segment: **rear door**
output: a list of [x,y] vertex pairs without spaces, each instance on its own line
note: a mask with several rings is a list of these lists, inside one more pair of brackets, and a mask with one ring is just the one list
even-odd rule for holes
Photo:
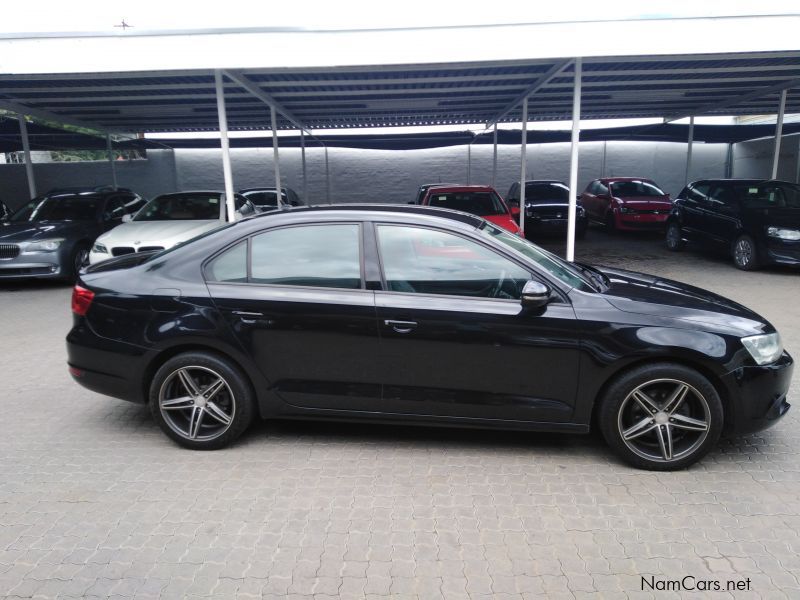
[[208,263],[205,272],[212,298],[244,348],[252,357],[275,392],[288,404],[301,408],[375,411],[379,408],[381,382],[371,361],[378,353],[378,334],[373,293],[363,284],[362,227],[359,223],[327,223],[279,227],[260,233],[231,247]]
[[687,238],[705,243],[708,241],[706,230],[706,213],[708,209],[708,197],[711,187],[710,182],[699,182],[688,187],[686,191],[685,197],[681,204],[683,208],[681,218],[682,227]]
[[736,238],[740,230],[740,209],[735,189],[727,183],[717,183],[709,191],[704,214],[704,229],[712,243],[721,246],[728,247]]

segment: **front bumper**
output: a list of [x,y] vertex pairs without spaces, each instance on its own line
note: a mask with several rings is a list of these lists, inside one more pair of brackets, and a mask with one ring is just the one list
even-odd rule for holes
[[65,267],[66,261],[62,260],[62,251],[49,253],[19,254],[16,258],[0,259],[0,279],[39,278],[59,279],[69,276],[69,270]]
[[777,239],[768,238],[763,254],[767,262],[775,264],[791,266],[800,266],[800,241],[785,241]]
[[790,407],[787,397],[794,367],[794,361],[785,351],[779,360],[769,365],[757,366],[743,366],[724,376],[722,380],[726,388],[728,402],[726,420],[726,429],[732,433],[744,434],[762,430],[772,426],[787,413]]
[[649,213],[615,213],[615,218],[618,230],[657,230],[664,229],[669,215],[669,211],[665,210],[659,214]]
[[[562,217],[542,215],[538,215],[535,213],[527,212],[525,220],[525,232],[546,234],[549,233],[563,233],[567,231],[568,225],[568,220],[565,215]],[[585,231],[588,226],[588,221],[585,216],[576,218],[576,231]]]

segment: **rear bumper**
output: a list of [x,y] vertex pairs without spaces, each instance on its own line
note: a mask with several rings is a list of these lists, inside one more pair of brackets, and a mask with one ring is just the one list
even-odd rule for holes
[[741,367],[723,377],[723,382],[727,388],[729,403],[728,407],[729,413],[726,420],[727,429],[732,433],[744,434],[762,430],[772,426],[786,414],[790,407],[787,397],[794,367],[793,359],[785,351],[781,358],[773,364],[761,366],[749,366]]

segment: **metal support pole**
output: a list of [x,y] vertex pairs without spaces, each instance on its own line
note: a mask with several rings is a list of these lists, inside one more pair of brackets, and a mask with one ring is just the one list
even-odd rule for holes
[[235,207],[231,164],[225,103],[222,71],[216,68],[215,73],[215,85],[217,104],[218,118],[220,133],[223,168],[225,196],[227,213],[230,221],[235,220]]
[[578,179],[578,170],[581,102],[582,58],[576,58],[574,62],[574,81],[571,143],[568,218],[567,253],[566,259],[570,262],[574,261],[574,256],[576,221],[576,215]]
[[497,163],[498,158],[497,149],[497,139],[498,141],[497,132],[497,125],[495,122],[493,130],[493,157],[492,180],[492,187],[496,187]]
[[733,178],[733,144],[728,142],[726,154],[725,174],[725,178]]
[[776,179],[778,170],[780,153],[782,131],[784,118],[785,108],[788,90],[784,89],[781,93],[779,109],[776,126],[773,160],[771,175],[771,179]]
[[275,106],[270,106],[271,123],[274,161],[274,170],[276,193],[276,206],[279,211],[283,208],[282,193],[279,158],[279,147],[277,133],[277,120]]
[[305,142],[304,131],[300,130],[301,150],[302,178],[303,201],[307,204],[310,204],[308,197],[307,190],[307,176]]
[[471,142],[467,146],[467,173],[466,180],[468,186],[471,182]]
[[325,162],[326,184],[326,199],[328,204],[332,204],[332,201],[330,191],[331,190],[330,185],[329,155],[327,146],[325,146]]
[[33,198],[37,196],[37,193],[32,164],[30,147],[26,123],[24,115],[18,113],[18,118],[23,148],[26,172],[30,197]]
[[685,178],[684,185],[688,184],[689,180],[689,175],[691,166],[692,152],[693,148],[694,126],[694,116],[690,116],[688,137],[687,146],[687,154],[685,170]]
[[106,134],[107,148],[107,154],[110,165],[111,172],[112,184],[115,191],[118,187],[115,160],[113,151],[111,138],[110,134]]
[[604,141],[603,144],[602,158],[601,171],[601,177],[606,177],[607,151],[607,141]]
[[519,227],[524,236],[525,217],[526,209],[525,198],[527,174],[526,172],[527,162],[527,132],[528,110],[528,97],[524,97],[522,104],[522,120],[521,143],[521,156],[520,179],[520,200]]

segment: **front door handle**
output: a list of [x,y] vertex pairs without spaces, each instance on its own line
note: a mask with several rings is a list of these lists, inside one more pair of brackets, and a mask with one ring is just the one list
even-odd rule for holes
[[410,321],[392,320],[385,320],[384,322],[386,326],[391,327],[395,332],[404,334],[409,333],[414,330],[418,326],[417,322]]

